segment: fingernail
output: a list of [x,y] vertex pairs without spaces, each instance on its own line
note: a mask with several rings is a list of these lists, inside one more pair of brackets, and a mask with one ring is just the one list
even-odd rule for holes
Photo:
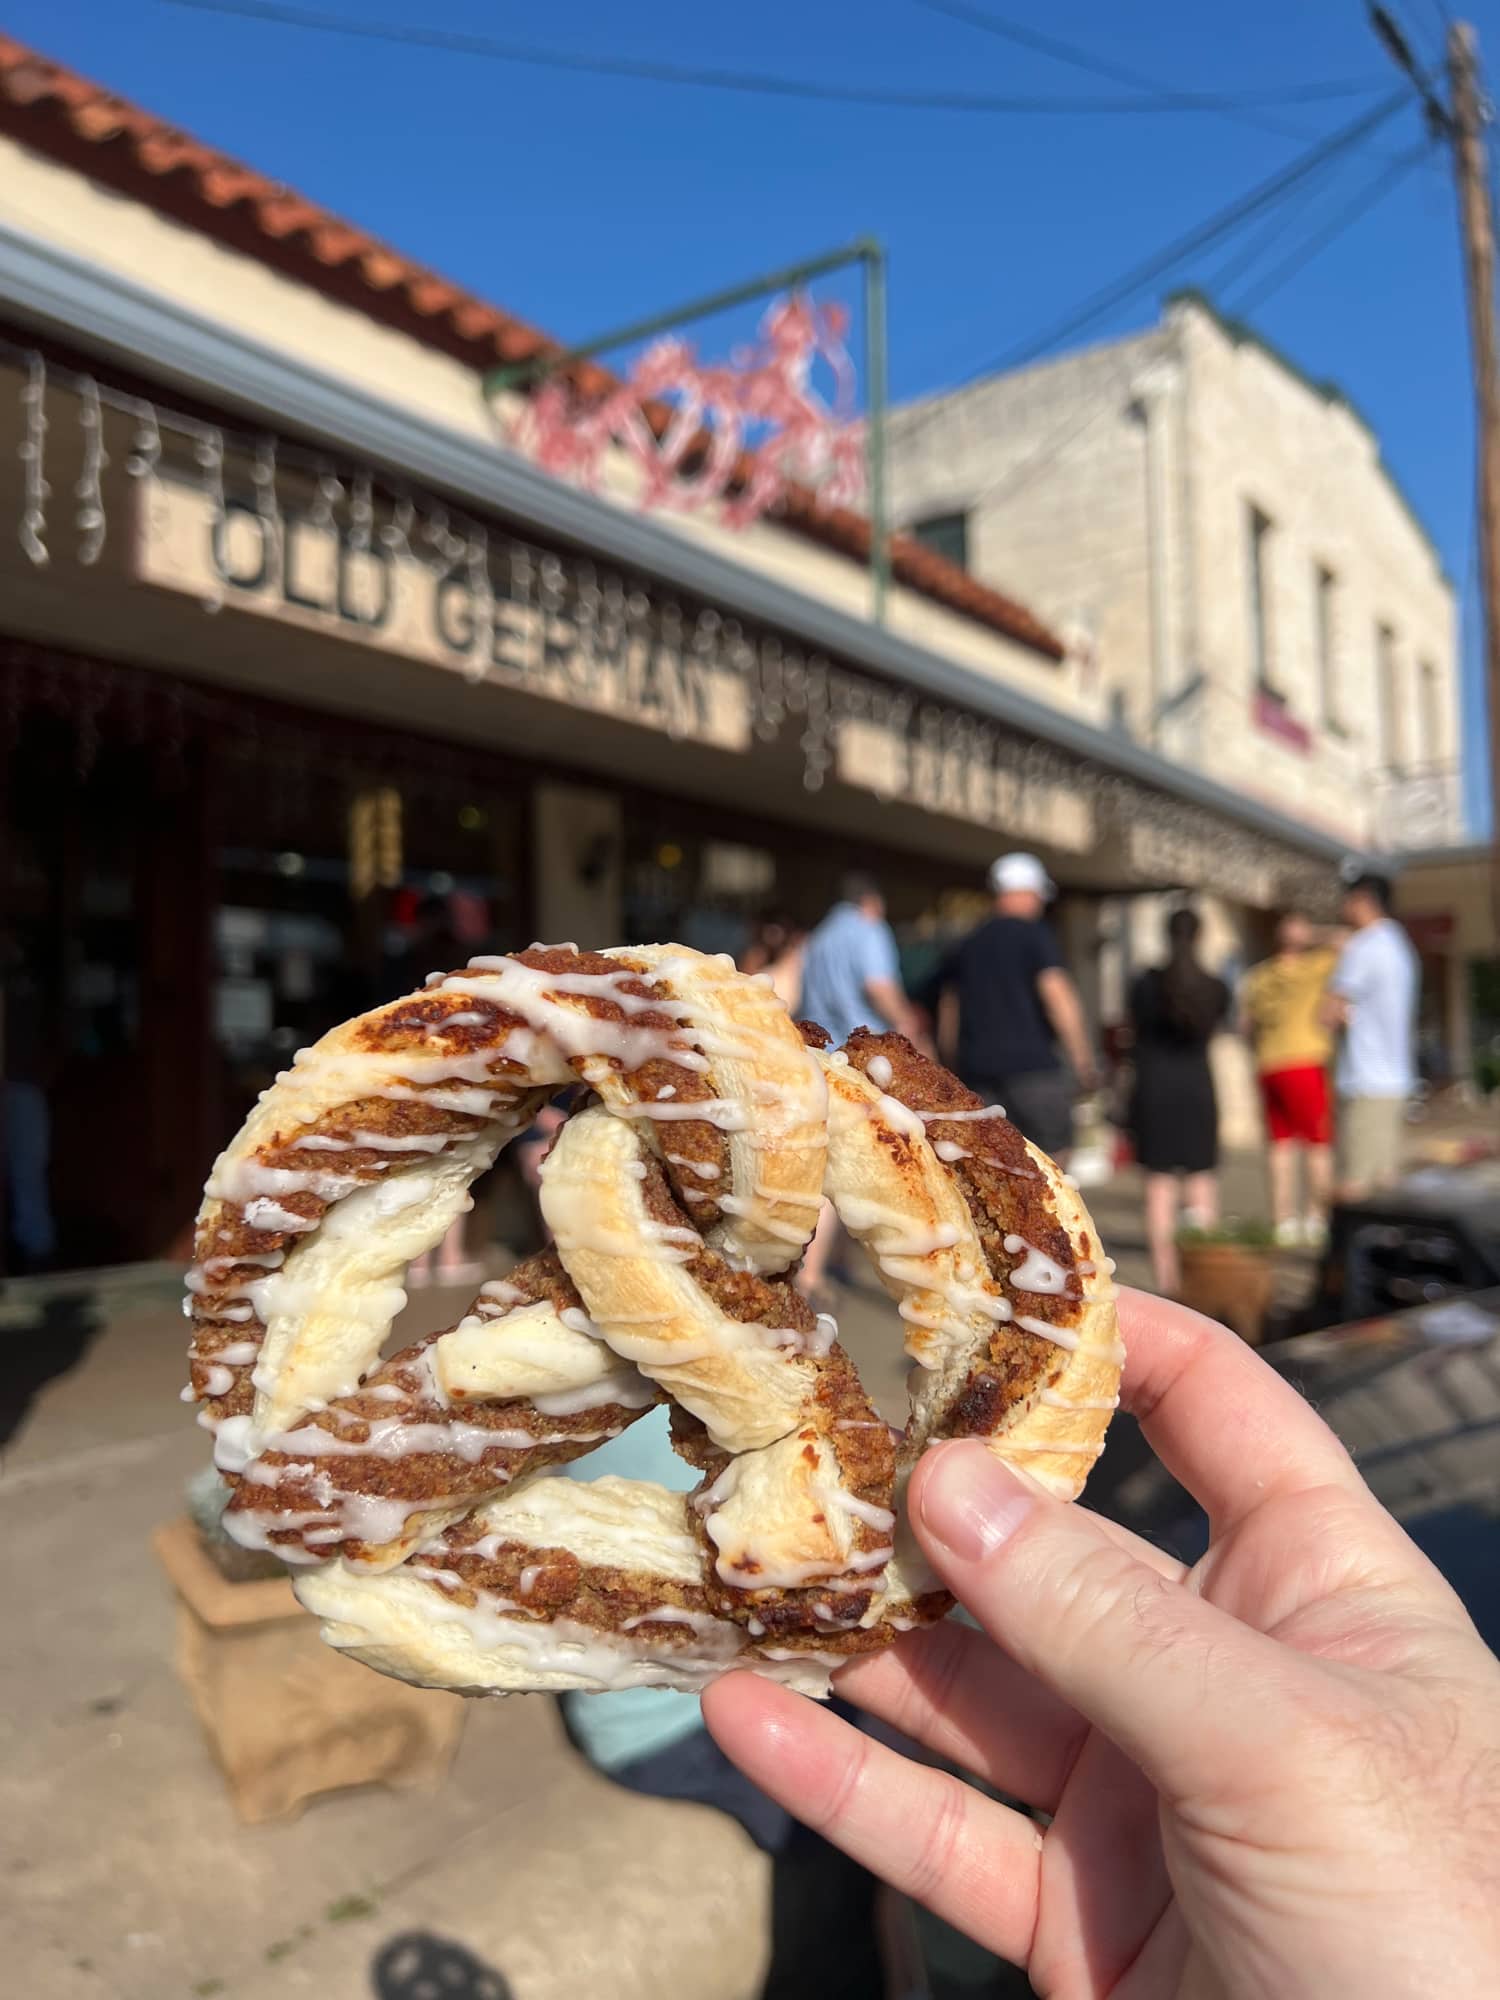
[[1036,1495],[978,1441],[966,1441],[940,1446],[925,1463],[918,1495],[918,1509],[923,1527],[956,1558],[976,1562],[992,1554],[1015,1532],[1036,1504]]

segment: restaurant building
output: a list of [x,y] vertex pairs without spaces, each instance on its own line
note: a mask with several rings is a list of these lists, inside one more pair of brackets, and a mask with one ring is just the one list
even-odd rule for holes
[[596,497],[541,472],[508,447],[479,388],[485,370],[550,350],[543,336],[287,191],[17,44],[0,37],[0,672],[7,780],[0,916],[5,956],[5,1074],[46,1094],[60,1262],[112,1262],[167,1253],[180,1242],[207,1159],[291,1052],[348,1012],[417,983],[444,954],[560,937],[590,944],[666,937],[732,951],[767,908],[814,920],[850,864],[876,870],[913,961],[978,904],[985,865],[1006,844],[1034,846],[1064,885],[1061,925],[1097,1018],[1122,973],[1110,912],[1130,891],[1194,884],[1251,930],[1281,898],[1326,890],[1339,840],[1095,726],[1069,692],[1085,670],[1042,620],[933,552],[897,537],[885,623],[869,619],[869,523],[796,489],[750,529],[640,514],[622,465]]

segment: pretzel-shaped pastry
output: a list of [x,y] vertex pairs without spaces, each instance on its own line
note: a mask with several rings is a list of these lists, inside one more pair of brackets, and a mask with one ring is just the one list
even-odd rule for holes
[[[914,1459],[936,1438],[977,1434],[1067,1498],[1079,1492],[1115,1405],[1122,1351],[1093,1227],[1071,1184],[1002,1117],[898,1036],[857,1032],[841,1052],[793,1025],[768,983],[675,945],[583,954],[568,946],[484,959],[334,1030],[279,1077],[215,1167],[200,1215],[187,1307],[194,1322],[190,1389],[232,1492],[228,1531],[297,1565],[296,1589],[335,1646],[406,1680],[473,1691],[696,1685],[744,1664],[822,1693],[832,1666],[950,1608],[905,1531],[899,1499]],[[543,1171],[542,1206],[556,1246],[489,1286],[457,1325],[380,1362],[408,1259],[440,1240],[478,1177],[549,1092],[578,1081],[595,1095],[563,1124]],[[825,1191],[896,1301],[915,1368],[910,1422],[898,1436],[874,1412],[828,1319],[815,1316],[787,1278],[810,1238]],[[705,1474],[693,1496],[608,1477],[582,1485],[534,1476],[586,1452],[668,1399],[676,1448]]]

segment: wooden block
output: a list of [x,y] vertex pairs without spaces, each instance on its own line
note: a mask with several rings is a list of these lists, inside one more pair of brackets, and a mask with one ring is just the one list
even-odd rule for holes
[[435,1786],[447,1774],[462,1731],[464,1712],[461,1696],[409,1687],[354,1663],[320,1642],[316,1621],[299,1606],[285,1578],[232,1585],[221,1577],[205,1553],[193,1523],[184,1516],[157,1530],[152,1542],[179,1598],[177,1666],[241,1819],[253,1823],[294,1814],[318,1794],[354,1785]]

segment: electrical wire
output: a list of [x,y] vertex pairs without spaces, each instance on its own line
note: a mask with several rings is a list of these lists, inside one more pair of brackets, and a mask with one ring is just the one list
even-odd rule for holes
[[1390,193],[1431,154],[1431,143],[1425,142],[1388,165],[1385,170],[1341,208],[1330,220],[1263,276],[1262,280],[1229,309],[1240,316],[1262,305],[1320,253],[1351,228]]
[[1296,158],[1290,164],[1182,236],[1080,302],[1064,318],[995,359],[969,371],[964,380],[1019,367],[1042,356],[1150,288],[1188,258],[1208,248],[1280,200],[1328,162],[1358,146],[1411,102],[1404,86],[1373,109]]
[[1222,297],[1233,284],[1255,266],[1269,249],[1278,243],[1336,179],[1345,161],[1340,157],[1328,161],[1290,194],[1286,202],[1273,209],[1264,227],[1253,232],[1244,246],[1235,252],[1218,268],[1202,280],[1202,288],[1211,296]]
[[[1087,73],[1095,75],[1145,93],[1165,98],[1183,94],[1173,85],[1064,41],[970,4],[968,0],[912,0],[915,5]],[[1275,118],[1267,118],[1243,103],[1224,107],[1225,115],[1283,136],[1304,136],[1299,129]],[[1311,101],[1289,93],[1270,101],[1291,103]],[[1351,89],[1380,87],[1377,83],[1368,86],[1350,85]]]
[[902,110],[1011,115],[1106,115],[1168,112],[1210,113],[1270,102],[1310,102],[1365,93],[1378,86],[1338,81],[1242,95],[1173,93],[1168,96],[1071,98],[949,91],[909,91],[875,85],[825,83],[758,72],[669,64],[621,56],[587,55],[442,28],[372,22],[266,0],[165,0],[165,4],[191,11],[513,63],[539,68],[706,89]]
[[[970,508],[1012,498],[1114,408],[1138,370],[1136,356],[1123,357],[1083,410],[1074,410],[1028,454],[975,496]],[[1269,273],[1264,288],[1236,309],[1241,313],[1290,279],[1297,270],[1377,202],[1429,153],[1426,141],[1394,161],[1323,227]],[[1273,235],[1258,234],[1256,255],[1280,234],[1286,219],[1280,211],[1283,200],[1310,184],[1315,192],[1324,185],[1324,178],[1373,128],[1367,119],[1293,162],[1278,178],[1281,193],[1268,197],[1278,225]],[[1216,239],[1252,204],[1258,208],[1266,187],[1252,192],[1194,232],[1189,240]],[[903,426],[898,418],[892,441],[899,446],[909,441],[939,416],[950,397],[944,396],[911,412],[913,422]],[[1143,282],[1153,284],[1166,253],[1147,261],[1152,275]],[[999,369],[975,371],[979,376],[1019,364],[1007,361]],[[1179,248],[1172,262],[1193,253]],[[1120,291],[1121,280],[1110,291]]]

